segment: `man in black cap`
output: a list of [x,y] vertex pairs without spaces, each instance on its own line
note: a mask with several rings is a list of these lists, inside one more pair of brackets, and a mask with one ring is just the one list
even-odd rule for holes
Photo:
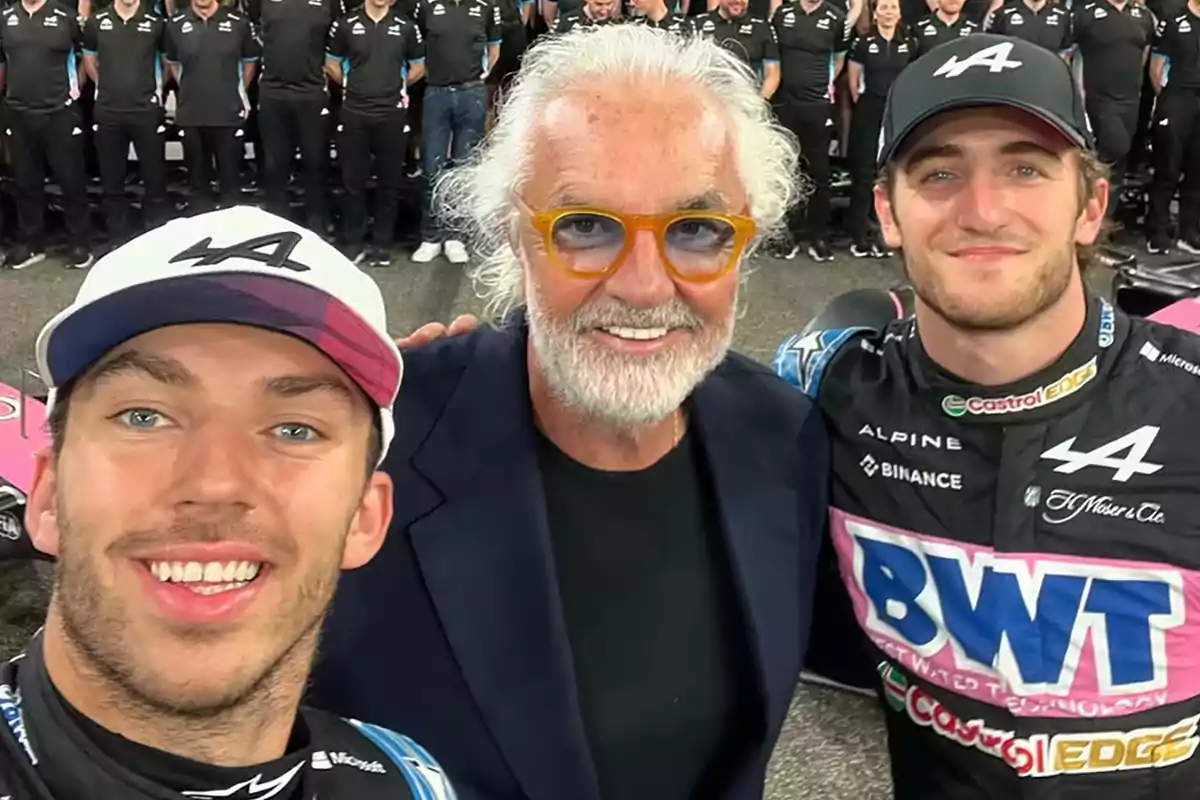
[[[1190,439],[1200,407],[1200,340],[1184,331],[1129,317],[1086,289],[1082,277],[1102,230],[1109,188],[1070,69],[1056,54],[1026,41],[980,33],[948,44],[913,62],[894,82],[885,112],[875,202],[886,244],[903,252],[916,315],[904,318],[904,294],[864,289],[835,299],[803,332],[784,341],[775,358],[776,371],[818,401],[830,426],[834,472],[827,568],[819,588],[808,667],[883,694],[896,800],[943,798],[1081,797],[1192,800],[1200,781],[1197,729],[1200,700],[1194,629],[1200,618],[1200,518],[1191,488],[1200,477],[1200,457]],[[847,631],[857,623],[864,635],[856,650]],[[834,673],[840,660],[858,675]]]

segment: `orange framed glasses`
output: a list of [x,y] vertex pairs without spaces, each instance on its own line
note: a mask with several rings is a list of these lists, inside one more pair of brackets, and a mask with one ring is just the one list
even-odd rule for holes
[[596,279],[608,277],[618,270],[632,247],[636,230],[647,230],[654,234],[660,255],[669,273],[679,280],[696,283],[709,282],[727,274],[737,263],[756,230],[755,223],[749,217],[702,210],[683,211],[660,214],[625,214],[588,206],[569,206],[534,212],[519,196],[516,202],[529,217],[533,229],[541,238],[546,251],[555,266],[575,276]]

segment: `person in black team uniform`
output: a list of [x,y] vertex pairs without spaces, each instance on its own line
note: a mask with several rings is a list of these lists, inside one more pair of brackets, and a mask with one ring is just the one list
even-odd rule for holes
[[486,91],[484,81],[498,62],[503,33],[500,9],[492,0],[420,0],[416,20],[426,39],[426,84],[422,124],[422,169],[425,181],[421,226],[421,243],[410,259],[417,263],[427,263],[442,254],[453,264],[466,264],[469,260],[467,249],[457,234],[444,230],[433,211],[432,202],[433,187],[449,156],[454,163],[464,160],[482,138],[486,119]]
[[587,0],[579,12],[559,13],[554,28],[554,34],[564,34],[578,27],[589,27],[617,22],[620,18],[620,5],[618,0]]
[[175,121],[182,133],[194,210],[211,206],[210,174],[215,160],[220,202],[224,205],[236,204],[240,190],[239,172],[242,153],[242,126],[250,112],[246,90],[253,78],[260,47],[247,19],[212,0],[192,0],[189,7],[169,20],[166,30],[165,49],[167,62],[178,85]]
[[161,84],[161,62],[165,20],[137,0],[115,0],[112,6],[86,19],[83,26],[83,64],[97,91],[94,114],[96,122],[95,141],[104,196],[106,224],[110,238],[119,243],[134,232],[130,203],[125,190],[129,147],[133,145],[143,186],[143,221],[149,228],[165,222],[168,216]]
[[1158,95],[1155,113],[1154,136],[1154,176],[1150,189],[1147,219],[1148,251],[1165,252],[1171,248],[1169,207],[1177,186],[1180,193],[1177,246],[1193,254],[1200,254],[1200,0],[1190,0],[1185,9],[1174,17],[1160,21],[1152,47],[1151,82]]
[[911,64],[893,84],[883,128],[877,208],[888,244],[901,249],[915,298],[911,317],[891,293],[867,289],[839,298],[777,353],[776,370],[817,401],[831,430],[833,474],[828,550],[841,567],[833,572],[852,623],[841,623],[836,595],[820,596],[809,657],[852,643],[855,622],[870,640],[860,662],[876,671],[872,685],[883,696],[895,800],[1012,800],[1016,798],[1194,800],[1200,780],[1197,731],[1200,684],[1186,678],[1196,668],[1194,624],[1200,611],[1200,520],[1193,488],[1200,479],[1200,457],[1191,434],[1200,411],[1200,337],[1180,329],[1127,316],[1085,287],[1084,273],[1103,229],[1106,183],[1072,71],[1057,55],[1025,41],[981,33],[945,46]]
[[928,52],[937,46],[980,31],[982,23],[974,21],[963,12],[963,0],[939,0],[937,9],[911,26],[910,33],[916,45],[918,57]]
[[767,99],[771,99],[777,90],[780,82],[780,54],[774,28],[766,20],[749,16],[747,0],[720,0],[717,8],[694,19],[692,23],[694,34],[711,39],[724,48],[737,55],[760,77],[760,94]]
[[1094,131],[1097,150],[1101,159],[1112,167],[1107,213],[1111,216],[1119,204],[1125,169],[1125,160],[1131,148],[1137,125],[1144,72],[1154,31],[1154,19],[1146,7],[1131,0],[1093,0],[1073,7],[1072,34],[1077,51],[1082,58],[1082,82],[1088,117]]
[[257,123],[263,151],[263,179],[267,208],[282,216],[288,216],[289,210],[287,188],[297,147],[301,157],[304,193],[304,217],[309,228],[318,232],[326,229],[326,176],[330,134],[327,81],[324,69],[327,34],[332,23],[347,13],[344,0],[244,0],[244,10],[251,23],[257,26],[262,48],[258,94]]
[[[271,800],[448,800],[455,795],[437,762],[413,740],[383,728],[300,706],[319,629],[341,570],[362,567],[381,547],[391,515],[391,481],[376,468],[390,444],[392,405],[400,384],[401,360],[386,330],[383,299],[373,281],[312,232],[255,208],[242,207],[171,221],[114,250],[98,263],[74,304],[49,321],[38,340],[38,362],[48,387],[52,448],[38,455],[25,520],[32,544],[58,561],[46,622],[22,655],[0,666],[0,796],[22,800],[158,800],[187,797]],[[287,270],[265,261],[269,246]],[[333,305],[355,319],[326,314]]]
[[629,17],[631,21],[676,33],[690,33],[691,25],[688,17],[680,13],[671,11],[663,0],[634,0],[631,4],[634,13]]
[[777,9],[771,20],[780,55],[780,86],[772,98],[777,120],[797,137],[807,177],[814,188],[803,203],[792,210],[788,225],[791,242],[783,254],[786,259],[795,258],[802,241],[808,241],[807,254],[814,262],[832,261],[833,255],[826,241],[830,210],[830,159],[834,82],[843,65],[847,46],[847,26],[845,13],[827,0],[789,0]]
[[1000,35],[1013,36],[1038,45],[1067,57],[1073,45],[1070,13],[1064,6],[1049,0],[1009,0],[988,17],[986,31]]
[[45,161],[60,186],[65,220],[69,238],[68,266],[87,269],[93,262],[89,244],[90,230],[81,116],[78,106],[79,88],[76,59],[81,35],[76,19],[53,0],[22,0],[0,12],[0,80],[5,90],[6,123],[10,134],[11,162],[13,166],[20,242],[9,250],[7,261],[13,269],[22,269],[45,259]]
[[[337,145],[345,193],[342,217],[346,253],[355,263],[364,262],[371,267],[385,267],[391,264],[408,135],[407,84],[419,81],[425,73],[425,43],[415,23],[391,9],[391,0],[366,0],[361,10],[335,22],[329,36],[327,69],[333,80],[341,84],[344,92]],[[369,252],[363,251],[368,215],[366,188],[372,171],[372,159],[377,180],[374,198],[372,244]]]
[[899,0],[876,0],[873,11],[873,24],[868,35],[856,38],[848,58],[849,87],[854,104],[849,143],[849,157],[851,172],[849,227],[852,238],[851,255],[857,258],[882,258],[887,254],[869,230],[869,224],[879,136],[887,94],[895,78],[915,56],[916,48],[902,23]]

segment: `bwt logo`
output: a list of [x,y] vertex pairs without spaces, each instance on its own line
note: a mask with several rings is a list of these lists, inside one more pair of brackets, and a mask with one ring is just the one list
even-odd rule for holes
[[1102,700],[1164,690],[1181,698],[1200,694],[1200,661],[1193,655],[1197,614],[1184,600],[1200,595],[1200,574],[1157,566],[1068,557],[995,553],[988,550],[901,531],[837,512],[834,516],[834,535],[844,573],[853,576],[849,589],[862,627],[889,655],[928,679],[996,705],[1011,705],[1010,695]]

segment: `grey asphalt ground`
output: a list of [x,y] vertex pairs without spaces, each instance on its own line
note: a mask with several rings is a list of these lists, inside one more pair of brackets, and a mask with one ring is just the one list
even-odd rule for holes
[[[813,687],[800,686],[774,757],[766,795],[768,800],[885,800],[891,797],[881,713],[870,699]],[[888,261],[857,261],[841,255],[833,263],[815,264],[801,258],[791,262],[762,258],[755,262],[741,301],[745,311],[737,323],[734,348],[760,360],[768,360],[783,336],[801,326],[832,296],[856,287],[893,285],[903,279],[899,264]],[[44,322],[70,302],[84,275],[48,262],[22,272],[0,269],[0,380],[15,383],[18,365],[33,368],[33,341]],[[434,264],[418,265],[402,260],[391,268],[373,272],[388,302],[394,332],[404,333],[430,320],[449,320],[454,314],[479,311],[480,305],[461,270],[439,259]],[[29,567],[0,569],[0,655],[11,653],[38,622],[47,572],[31,577]],[[1088,279],[1097,289],[1107,292],[1110,273],[1097,269]]]

